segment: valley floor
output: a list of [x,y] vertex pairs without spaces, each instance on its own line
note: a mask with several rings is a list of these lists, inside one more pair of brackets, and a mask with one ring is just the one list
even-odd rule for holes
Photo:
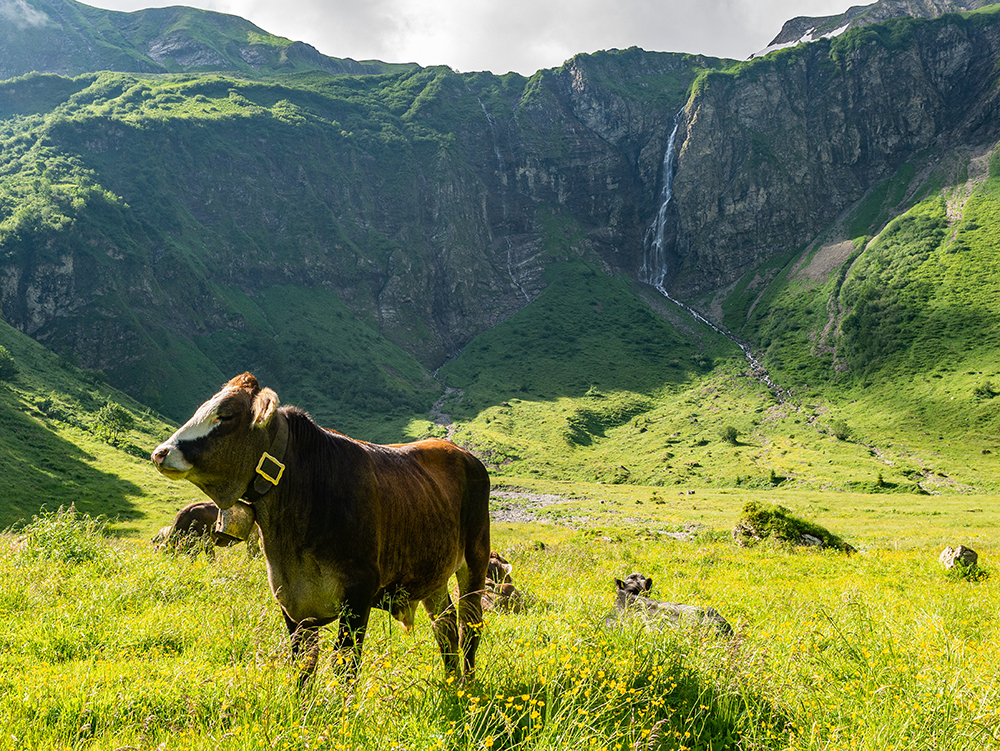
[[[767,494],[826,523],[861,550],[853,555],[767,545],[739,549],[728,540],[728,520],[748,497],[719,490],[665,495],[662,489],[576,485],[555,489],[525,482],[496,491],[493,546],[507,558],[529,606],[521,614],[488,613],[476,684],[462,687],[443,675],[426,617],[407,636],[383,613],[374,614],[358,681],[348,689],[337,670],[326,634],[319,673],[313,685],[300,693],[280,617],[267,588],[263,562],[237,547],[219,551],[214,559],[166,556],[140,540],[106,538],[84,518],[44,516],[17,536],[0,537],[3,621],[0,625],[0,749],[557,749],[1000,749],[1000,575],[996,575],[995,498],[917,498],[925,512],[894,515],[886,504],[863,513],[864,496]],[[610,630],[603,621],[615,601],[612,579],[636,571],[653,579],[656,599],[717,608],[736,630],[732,639],[699,630],[650,629],[638,620]],[[951,576],[936,561],[942,539],[976,547],[983,568],[978,577]],[[686,529],[695,533],[684,540],[666,533]],[[537,521],[510,521],[512,513],[534,516]]]

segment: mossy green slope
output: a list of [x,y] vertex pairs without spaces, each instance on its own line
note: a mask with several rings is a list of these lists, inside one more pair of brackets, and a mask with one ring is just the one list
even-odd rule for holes
[[[586,216],[598,190],[623,225],[637,221],[620,192],[588,164],[599,147],[624,182],[636,179],[621,171],[636,158],[592,133],[564,131],[560,86],[568,71],[546,72],[534,85],[519,75],[461,74],[437,67],[363,76],[303,72],[254,81],[216,75],[147,76],[105,72],[72,78],[36,74],[0,83],[0,265],[10,281],[3,289],[4,317],[57,350],[72,348],[86,365],[106,370],[109,380],[179,421],[200,401],[197,396],[240,369],[260,369],[291,402],[312,401],[318,417],[350,429],[384,420],[383,407],[407,412],[418,400],[425,411],[436,397],[419,368],[434,368],[478,333],[515,312],[538,288],[543,267],[555,257],[531,257],[548,221],[542,199],[563,201],[568,185],[577,194],[567,205],[588,245],[608,255],[619,252]],[[631,51],[581,59],[600,81],[620,79],[604,104],[619,107],[627,96],[638,113],[675,110],[702,58]],[[315,389],[284,379],[300,355],[311,363],[352,347],[344,343],[362,329],[380,341],[359,363],[367,395],[355,399],[346,383]],[[310,351],[300,351],[269,322],[269,298],[282,297],[291,307],[308,309],[294,342]],[[540,171],[536,186],[513,185],[516,159],[549,164],[543,174],[563,170],[557,192]],[[318,301],[326,292],[331,317],[342,301],[352,321],[310,329]],[[654,103],[641,103],[639,83],[664,87]],[[301,295],[268,292],[270,288],[301,289]],[[516,280],[510,256],[526,270]],[[558,154],[531,151],[555,145]],[[387,438],[378,430],[363,437]]]
[[[12,356],[18,373],[0,385],[0,476],[5,477],[3,499],[0,505],[0,529],[29,518],[44,509],[74,506],[79,512],[114,519],[117,532],[131,535],[148,533],[172,521],[175,511],[201,494],[191,486],[169,483],[157,474],[147,457],[153,448],[174,430],[157,414],[107,385],[101,373],[81,370],[0,321],[0,343]],[[123,405],[135,422],[117,448],[99,437],[98,413],[109,401]]]
[[[349,267],[339,277],[339,287],[365,303],[385,280],[386,265],[400,247],[373,229],[347,233],[313,190],[286,217],[277,237],[257,226],[269,200],[283,201],[267,160],[289,157],[280,144],[290,130],[305,129],[305,137],[350,142],[339,124],[315,131],[316,108],[332,106],[366,144],[360,149],[327,144],[350,161],[366,150],[383,149],[384,180],[414,179],[410,147],[371,131],[380,127],[369,106],[341,92],[326,100],[305,89],[268,86],[245,91],[266,106],[255,105],[233,88],[235,82],[216,78],[146,84],[127,75],[105,74],[72,80],[44,75],[8,85],[10,111],[42,110],[63,98],[53,115],[8,119],[2,158],[6,172],[0,192],[0,240],[7,261],[25,270],[53,267],[47,283],[65,286],[63,298],[93,295],[100,301],[81,316],[60,316],[30,333],[49,342],[73,340],[86,363],[107,363],[109,375],[146,402],[179,419],[224,380],[243,368],[258,370],[293,401],[310,401],[317,418],[374,439],[397,437],[361,426],[368,418],[384,424],[394,410],[428,409],[435,393],[424,368],[382,335],[378,310],[355,315],[333,290],[322,287],[319,270],[306,280],[288,269],[329,265],[328,251],[339,253]],[[210,171],[220,191],[225,180],[246,180],[250,168],[260,189],[243,208],[215,207],[209,195],[192,217],[187,174]],[[231,144],[243,140],[249,128],[278,149],[268,157],[235,150]],[[398,327],[418,346],[427,335],[416,314],[396,313],[407,322]],[[347,181],[335,157],[313,179],[330,185]],[[264,278],[247,282],[238,269],[263,261]],[[346,200],[375,211],[375,198],[362,190]],[[108,141],[77,156],[80,141],[97,135]],[[151,278],[146,253],[154,245],[158,278]],[[98,175],[116,185],[118,195],[96,185]],[[221,125],[209,133],[197,123],[207,119]],[[175,325],[180,317],[194,325],[185,332]],[[173,164],[163,163],[162,152],[174,153]],[[237,268],[228,260],[233,252],[242,258]],[[319,368],[317,358],[336,365],[331,369]],[[286,97],[312,105],[302,110]]]
[[365,62],[327,57],[308,45],[274,35],[237,16],[181,6],[145,9],[127,13],[102,9],[70,0],[25,0],[7,7],[0,33],[0,42],[6,53],[0,65],[0,79],[22,75],[32,70],[71,75],[103,70],[149,73],[169,73],[225,70],[248,78],[306,70],[359,74],[376,73],[416,66]]
[[1000,435],[1000,401],[993,398],[993,385],[999,382],[1000,249],[996,212],[1000,205],[1000,182],[996,153],[987,148],[947,155],[934,154],[923,164],[908,163],[865,198],[847,219],[778,269],[773,282],[751,295],[733,295],[728,302],[726,324],[759,346],[771,371],[803,401],[825,402],[832,408],[831,419],[838,419],[852,426],[852,439],[868,444],[898,471],[913,478],[936,476],[943,487],[955,482],[953,472],[993,488]]

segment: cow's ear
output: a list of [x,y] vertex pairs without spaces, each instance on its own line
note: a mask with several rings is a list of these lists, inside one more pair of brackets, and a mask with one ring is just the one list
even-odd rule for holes
[[652,578],[646,578],[644,588],[646,592],[650,591],[653,585],[653,581]]
[[253,423],[255,427],[266,427],[269,423],[279,403],[277,394],[271,388],[263,388],[255,395],[253,403]]
[[624,590],[626,585],[623,581],[615,577],[614,581],[616,589],[617,590]]

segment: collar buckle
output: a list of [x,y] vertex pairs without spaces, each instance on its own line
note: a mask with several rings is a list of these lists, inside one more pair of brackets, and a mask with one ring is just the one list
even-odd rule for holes
[[262,455],[255,470],[257,474],[275,486],[278,486],[286,466],[277,459],[265,451]]

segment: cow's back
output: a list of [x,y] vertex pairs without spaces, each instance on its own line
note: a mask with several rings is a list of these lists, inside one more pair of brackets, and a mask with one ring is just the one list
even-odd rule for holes
[[380,525],[380,565],[383,575],[411,591],[423,580],[439,584],[466,562],[468,547],[485,534],[488,541],[489,517],[489,476],[483,464],[473,455],[450,442],[437,439],[429,439],[413,443],[372,448],[373,469],[377,476]]

